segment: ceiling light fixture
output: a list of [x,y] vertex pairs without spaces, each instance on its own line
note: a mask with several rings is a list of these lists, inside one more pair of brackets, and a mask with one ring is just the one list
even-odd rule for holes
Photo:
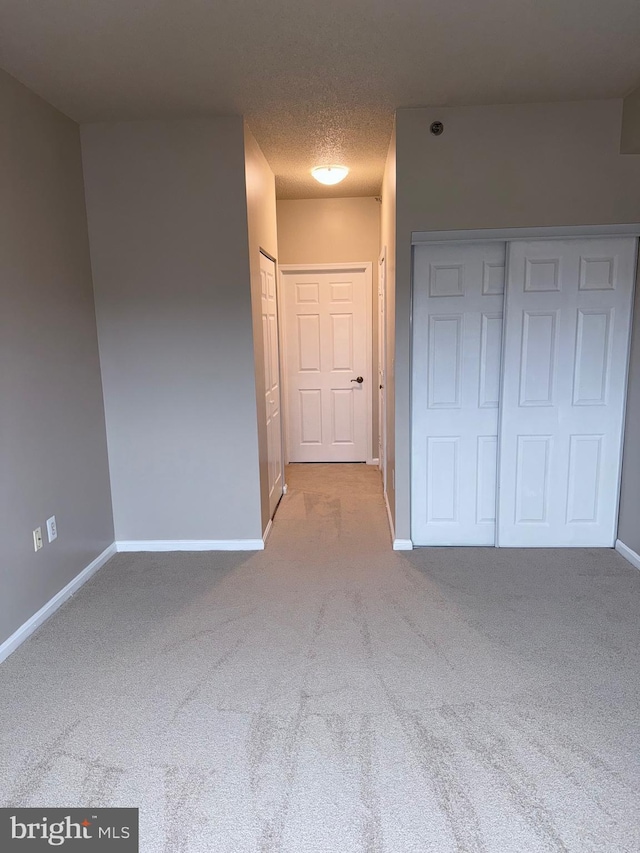
[[313,168],[311,171],[312,176],[319,182],[326,185],[334,185],[340,182],[346,177],[349,172],[348,168],[344,166],[334,165],[329,166],[321,166]]

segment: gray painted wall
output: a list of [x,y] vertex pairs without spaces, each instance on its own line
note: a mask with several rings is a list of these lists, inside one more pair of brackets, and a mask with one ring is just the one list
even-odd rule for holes
[[640,555],[640,270],[639,270],[636,291],[634,314],[634,325],[631,352],[623,461],[618,538],[626,545]]
[[82,140],[89,225],[105,403],[116,536],[117,540],[182,540],[255,539],[261,537],[260,493],[242,118],[106,123],[82,126]]
[[[85,211],[79,131],[75,124],[10,77],[0,71],[0,211],[0,279],[3,299],[0,320],[0,527],[3,560],[0,569],[0,643],[8,637],[114,541],[102,396]],[[59,537],[35,554],[31,531],[55,513]]]
[[[401,539],[410,537],[410,329],[411,307],[411,231],[532,226],[629,223],[640,222],[640,156],[620,154],[622,100],[508,106],[407,109],[396,112],[397,149],[396,348],[396,535]],[[444,121],[444,133],[436,138],[428,129],[434,120]],[[633,429],[633,412],[629,427]]]
[[622,128],[621,132],[620,149],[622,154],[640,154],[640,88],[638,88],[624,99],[623,105]]

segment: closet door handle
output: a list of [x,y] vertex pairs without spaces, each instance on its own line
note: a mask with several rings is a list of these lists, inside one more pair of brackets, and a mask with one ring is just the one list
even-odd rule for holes
[[364,381],[362,376],[359,376],[355,379],[349,380],[352,382],[357,382],[358,384],[362,384],[363,382]]

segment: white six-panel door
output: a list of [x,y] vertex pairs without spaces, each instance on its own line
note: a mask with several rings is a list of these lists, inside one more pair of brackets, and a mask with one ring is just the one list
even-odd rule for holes
[[282,431],[278,320],[275,263],[261,252],[260,259],[262,321],[264,353],[265,387],[265,399],[267,426],[269,504],[271,518],[283,493]]
[[281,270],[285,320],[286,348],[288,456],[290,462],[364,462],[367,458],[368,398],[372,376],[368,372],[367,344],[367,277],[364,271],[332,269],[313,271]]
[[498,545],[503,546],[613,546],[616,532],[623,423],[632,299],[635,274],[636,239],[627,238],[509,242],[500,447]]
[[412,490],[412,539],[415,545],[491,545],[495,543],[496,465],[504,280],[505,244],[494,242],[482,244],[432,244],[414,247]]

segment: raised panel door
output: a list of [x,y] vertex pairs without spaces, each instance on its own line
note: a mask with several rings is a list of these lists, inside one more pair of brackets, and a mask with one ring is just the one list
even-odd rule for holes
[[514,241],[509,244],[500,445],[498,544],[502,546],[614,546],[616,532],[623,421],[633,286],[635,279],[636,240],[631,237],[534,241]]
[[415,545],[492,545],[495,540],[496,499],[496,458],[501,362],[505,243],[418,245],[414,248],[412,490],[412,539]]

